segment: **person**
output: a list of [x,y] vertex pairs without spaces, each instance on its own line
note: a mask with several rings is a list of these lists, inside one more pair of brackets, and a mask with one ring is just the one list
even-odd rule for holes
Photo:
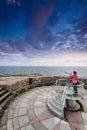
[[79,93],[78,92],[77,88],[78,80],[78,75],[76,71],[72,71],[74,72],[69,75],[69,76],[73,85],[74,93],[75,94]]

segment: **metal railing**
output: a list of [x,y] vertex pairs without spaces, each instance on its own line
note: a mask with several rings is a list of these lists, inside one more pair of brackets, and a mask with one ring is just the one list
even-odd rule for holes
[[[84,83],[82,81],[78,81],[78,82],[77,86],[76,84],[78,93],[79,94],[83,96],[85,94]],[[71,82],[69,85],[68,83],[68,89],[74,88],[74,86]],[[74,89],[73,91],[72,95],[74,93]]]
[[[59,94],[60,90],[64,90],[64,89],[66,85],[67,90],[65,91],[70,90],[72,90],[71,96],[72,95],[74,94],[74,88],[73,90],[74,85],[68,80],[70,79],[60,79],[56,80],[55,84],[53,85],[55,85],[54,89],[56,89]],[[82,81],[78,80],[78,84],[75,86],[77,86],[78,94],[79,94],[83,97],[86,92],[84,87],[84,83]]]
[[[58,88],[58,90],[62,89],[63,90],[66,85],[68,90],[69,89],[70,89],[74,87],[74,86],[70,81],[68,78],[66,79],[60,79],[56,80],[55,84]],[[84,84],[82,81],[78,80],[78,84],[76,85],[78,90],[78,93],[82,95],[86,94],[85,93]],[[74,93],[74,90],[73,91]],[[72,92],[72,94],[73,94],[73,93]]]
[[[62,117],[64,117],[64,109],[66,101],[66,86],[62,86],[64,85],[61,86],[61,82],[63,80],[65,83],[65,79],[64,79],[60,79],[56,80],[55,84],[52,86],[48,94],[48,101],[46,102],[51,102],[53,100],[54,96],[58,96],[59,95],[61,90],[62,90],[62,92],[61,97],[62,95],[61,99],[62,103],[61,110]],[[49,98],[49,96],[50,96],[50,97]]]

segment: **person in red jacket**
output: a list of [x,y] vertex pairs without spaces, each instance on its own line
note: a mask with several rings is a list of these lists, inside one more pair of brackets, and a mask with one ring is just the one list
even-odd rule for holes
[[72,71],[74,72],[68,76],[71,78],[71,81],[73,85],[74,90],[74,94],[77,94],[78,92],[77,88],[78,80],[78,75],[76,71]]

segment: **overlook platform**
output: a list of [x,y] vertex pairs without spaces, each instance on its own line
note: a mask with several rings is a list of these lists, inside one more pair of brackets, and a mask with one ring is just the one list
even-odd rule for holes
[[[41,87],[33,89],[28,92],[27,92],[21,96],[18,97],[10,106],[8,110],[6,115],[3,118],[2,123],[3,121],[3,126],[0,130],[87,130],[87,102],[86,100],[82,100],[83,108],[84,106],[84,110],[83,112],[77,111],[79,112],[73,112],[66,110],[65,113],[67,120],[67,121],[64,120],[59,118],[50,111],[49,110],[47,106],[47,105],[52,99],[52,95],[54,92],[52,88],[56,86],[44,87],[46,86],[42,87]],[[85,95],[84,98],[87,99],[87,95]]]

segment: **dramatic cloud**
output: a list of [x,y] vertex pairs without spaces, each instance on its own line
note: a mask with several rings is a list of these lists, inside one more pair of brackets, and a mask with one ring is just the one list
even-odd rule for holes
[[[52,62],[54,62],[54,65],[63,65],[66,61],[68,64],[66,65],[80,65],[87,65],[87,59],[83,57],[85,56],[86,58],[87,48],[87,0],[72,0],[74,1],[68,0],[16,0],[1,0],[0,3],[0,58],[2,62],[2,66],[6,60],[7,65],[8,63],[9,65],[9,60],[12,64],[18,65],[23,64],[23,60],[28,65],[53,65]],[[16,61],[19,54],[21,58],[20,58],[19,62]],[[78,60],[80,55],[82,56],[81,61]],[[67,58],[63,56],[66,54]],[[52,57],[55,60],[51,60]],[[72,55],[71,57],[70,59],[70,54]],[[58,58],[58,63],[57,60],[57,56]],[[60,57],[62,57],[62,61],[61,59]],[[27,62],[30,61],[29,63]]]

